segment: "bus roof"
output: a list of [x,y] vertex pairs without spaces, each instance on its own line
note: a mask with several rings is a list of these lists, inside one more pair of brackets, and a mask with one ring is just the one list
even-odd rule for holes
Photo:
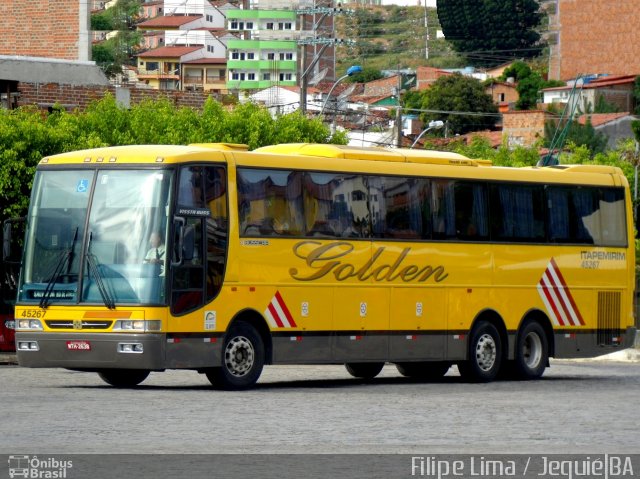
[[65,164],[94,164],[98,163],[115,164],[136,164],[173,163],[194,160],[202,160],[205,153],[209,159],[224,161],[224,153],[211,159],[211,151],[245,151],[249,148],[243,144],[221,143],[198,143],[200,144],[182,145],[131,145],[107,147],[73,151],[50,156],[42,159],[40,164],[60,165]]
[[355,160],[405,162],[431,164],[477,166],[490,166],[491,162],[487,160],[474,160],[456,153],[431,150],[393,149],[378,147],[359,147],[344,145],[300,143],[292,143],[262,147],[253,151],[272,154],[334,158],[341,158]]
[[[232,156],[239,165],[261,167],[298,167],[302,169],[341,170],[378,174],[417,175],[523,181],[528,182],[548,181],[578,184],[622,185],[627,183],[621,168],[604,165],[561,165],[545,167],[530,167],[520,168],[492,166],[491,161],[471,159],[457,153],[428,150],[392,149],[377,147],[358,147],[339,145],[296,143],[267,146],[248,151],[247,145],[230,143],[200,143],[188,145],[136,145],[108,147],[75,151],[42,158],[40,165],[53,165],[140,164],[172,164],[195,161],[215,161],[226,162]],[[388,168],[385,163],[393,163],[393,169]]]

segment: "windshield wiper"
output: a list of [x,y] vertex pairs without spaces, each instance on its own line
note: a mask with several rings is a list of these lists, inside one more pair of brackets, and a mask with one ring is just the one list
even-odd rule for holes
[[[70,247],[62,252],[59,258],[51,277],[46,286],[39,304],[40,307],[44,309],[49,305],[49,300],[55,286],[63,271],[66,265],[70,269],[73,253],[74,250],[79,228],[76,227]],[[67,271],[69,274],[69,269]]]
[[92,237],[92,231],[89,234],[89,239],[87,247],[87,262],[90,276],[93,276],[96,285],[105,305],[109,309],[115,309],[116,305],[103,279],[96,256],[90,252]]

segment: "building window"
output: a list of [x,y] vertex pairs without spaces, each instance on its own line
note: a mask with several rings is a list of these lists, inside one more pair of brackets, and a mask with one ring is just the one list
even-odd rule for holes
[[244,81],[246,77],[246,74],[244,73],[233,72],[232,75],[232,80],[237,80]]
[[273,53],[267,53],[267,60],[275,60],[275,53],[271,52]]
[[262,79],[266,81],[270,81],[271,79],[271,74],[269,73],[263,73],[263,75]]
[[498,101],[500,102],[504,102],[505,100],[505,93],[499,93],[498,97]]
[[238,24],[237,20],[232,20],[230,24],[230,29],[235,30],[239,29],[238,28]]
[[273,30],[274,28],[274,23],[272,22],[267,22],[266,25],[266,29],[269,30]]
[[159,63],[157,62],[147,62],[146,65],[146,70],[149,71],[155,71],[159,70]]
[[293,60],[293,53],[280,53],[279,55],[279,59],[282,60]]
[[206,17],[206,21],[209,22],[213,22],[213,15],[207,14]]
[[248,73],[247,76],[247,80],[253,81],[254,79],[255,81],[255,73]]
[[247,55],[247,59],[249,60],[253,60],[255,57],[255,53],[253,52],[248,52]]
[[279,80],[282,81],[291,81],[292,79],[292,74],[290,73],[280,73],[279,76]]
[[214,47],[211,45],[207,45],[207,51],[213,53],[214,51]]
[[253,22],[247,22],[246,25],[246,29],[248,30],[252,30],[253,28],[253,24],[254,26]]

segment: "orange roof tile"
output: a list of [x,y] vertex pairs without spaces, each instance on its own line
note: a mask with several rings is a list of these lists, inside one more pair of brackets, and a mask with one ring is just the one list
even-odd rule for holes
[[202,46],[164,46],[139,54],[138,57],[143,58],[168,58],[179,57],[202,49]]
[[194,21],[198,19],[202,18],[203,15],[188,15],[186,16],[159,16],[138,24],[138,27],[143,29],[148,28],[176,28]]
[[619,119],[630,115],[630,112],[623,112],[621,113],[605,113],[597,114],[581,115],[578,119],[578,123],[582,125],[586,125],[587,118],[590,118],[591,123],[594,127],[603,125],[605,124]]

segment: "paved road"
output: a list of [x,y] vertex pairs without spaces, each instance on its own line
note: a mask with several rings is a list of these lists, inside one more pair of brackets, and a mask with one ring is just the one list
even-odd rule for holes
[[350,378],[342,366],[289,366],[267,367],[256,389],[244,392],[222,392],[211,390],[205,377],[190,371],[155,372],[136,390],[118,390],[105,385],[95,374],[56,370],[25,369],[12,366],[0,366],[1,454],[134,453],[335,453],[342,452],[431,454],[436,453],[635,453],[640,450],[640,431],[638,425],[640,386],[640,363],[616,363],[555,361],[542,380],[530,382],[496,382],[489,384],[463,384],[454,367],[440,383],[414,383],[402,377],[389,365],[374,382],[366,384]]

